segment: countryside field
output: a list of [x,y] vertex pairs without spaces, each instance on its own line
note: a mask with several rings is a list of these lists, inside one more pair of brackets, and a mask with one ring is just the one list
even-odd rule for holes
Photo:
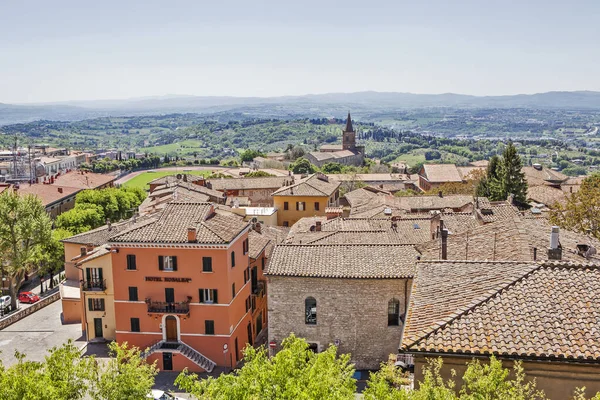
[[182,168],[182,170],[178,172],[176,171],[145,171],[124,183],[123,184],[124,187],[139,187],[145,190],[149,189],[148,183],[155,179],[165,176],[170,175],[175,175],[179,173],[185,173],[194,175],[207,176],[211,174],[211,170],[186,170]]

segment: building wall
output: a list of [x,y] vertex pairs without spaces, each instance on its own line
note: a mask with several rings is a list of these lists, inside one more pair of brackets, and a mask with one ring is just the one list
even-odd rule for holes
[[62,306],[63,324],[80,323],[82,322],[82,318],[81,314],[82,310],[82,307],[80,299],[66,299],[61,299]]
[[[102,337],[107,340],[114,340],[116,337],[116,328],[114,298],[114,282],[112,270],[112,258],[109,252],[108,254],[89,261],[80,265],[84,270],[87,268],[102,268],[103,278],[106,282],[106,291],[82,291],[81,296],[83,305],[85,308],[85,313],[86,325],[84,329],[87,333],[88,340],[95,339],[94,318],[102,318]],[[99,298],[104,299],[105,307],[104,311],[90,311],[88,301],[95,298]],[[85,273],[82,278],[85,280]]]
[[[523,361],[524,372],[529,380],[535,378],[537,388],[543,390],[549,399],[568,399],[572,397],[576,388],[585,387],[587,396],[592,396],[600,391],[600,364],[583,364],[563,362]],[[452,378],[451,373],[452,368],[456,371],[455,379],[457,391],[461,389],[462,376],[466,370],[466,364],[473,359],[469,357],[461,357],[443,356],[443,365],[441,374],[445,381]],[[425,356],[415,355],[415,372],[414,379],[416,388],[423,379],[423,367],[427,365]],[[505,368],[512,369],[513,361],[504,359],[503,364]]]
[[[268,276],[268,306],[269,316],[268,327],[269,341],[275,340],[278,346],[291,333],[318,345],[321,350],[339,339],[339,353],[350,353],[357,369],[371,369],[378,368],[381,362],[388,359],[389,354],[396,353],[401,339],[402,326],[388,326],[388,301],[393,298],[400,300],[400,315],[404,314],[411,284],[411,280],[401,279],[341,279]],[[305,321],[305,299],[310,296],[317,300],[317,325],[307,325]]]
[[[325,210],[328,205],[337,203],[336,194],[337,196],[337,190],[336,193],[329,198],[322,196],[273,196],[274,206],[278,209],[277,222],[278,226],[284,226],[284,222],[288,222],[288,226],[291,226],[300,219],[304,217],[322,216],[326,215]],[[296,202],[304,202],[306,206],[304,211],[296,211]],[[319,202],[319,210],[315,210],[315,202]],[[285,202],[288,202],[288,210],[285,210]]]
[[58,202],[46,206],[46,211],[49,215],[51,219],[55,219],[59,215],[64,212],[71,210],[75,205],[75,193],[73,195],[65,198]]
[[[118,342],[126,341],[142,348],[147,347],[166,336],[163,327],[164,318],[168,315],[174,315],[179,321],[178,332],[181,340],[221,366],[236,362],[234,355],[235,339],[239,339],[237,359],[241,358],[241,352],[248,340],[248,324],[252,332],[251,317],[251,309],[246,310],[246,301],[251,302],[251,281],[244,282],[244,270],[249,270],[249,256],[243,254],[242,242],[247,238],[247,233],[243,233],[229,248],[181,248],[132,248],[120,247],[118,253],[112,253],[113,271],[115,278],[115,305],[117,333],[116,337]],[[185,301],[189,295],[192,299],[189,314],[149,313],[145,299],[156,301],[165,301],[165,288],[174,288],[176,302]],[[159,271],[158,266],[158,255],[167,256],[177,256],[177,271]],[[218,304],[199,303],[199,288],[217,289],[218,297]],[[126,269],[126,254],[136,254],[137,270],[131,271]],[[212,272],[202,272],[202,260],[204,256],[212,257]],[[132,332],[130,318],[140,318],[140,333]],[[129,286],[138,288],[138,301],[129,301]],[[214,335],[205,333],[205,320],[214,320]],[[190,282],[164,282],[166,277],[189,278]],[[223,344],[228,344],[229,360],[223,355]],[[236,266],[231,268],[231,251],[235,252]],[[147,281],[146,277],[162,278],[163,282]],[[236,293],[234,298],[231,290],[234,282]]]

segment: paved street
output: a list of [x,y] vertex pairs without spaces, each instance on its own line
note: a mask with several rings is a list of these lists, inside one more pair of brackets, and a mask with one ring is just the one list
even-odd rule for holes
[[16,361],[14,354],[15,350],[26,354],[28,360],[41,361],[47,353],[48,349],[63,344],[69,339],[73,339],[78,347],[83,348],[85,344],[81,337],[81,324],[76,324],[62,325],[60,317],[61,309],[61,302],[59,300],[0,331],[0,358],[5,365],[13,365]]

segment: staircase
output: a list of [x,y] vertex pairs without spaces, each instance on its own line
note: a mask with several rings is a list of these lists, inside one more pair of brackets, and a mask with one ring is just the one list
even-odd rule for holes
[[178,350],[182,354],[208,372],[212,372],[212,371],[216,365],[216,363],[206,357],[188,345],[180,341]]
[[208,372],[212,372],[212,371],[216,365],[216,363],[206,357],[188,345],[180,341],[178,342],[167,342],[164,340],[159,340],[154,343],[145,351],[141,353],[142,358],[146,358],[158,351],[176,351],[180,353]]

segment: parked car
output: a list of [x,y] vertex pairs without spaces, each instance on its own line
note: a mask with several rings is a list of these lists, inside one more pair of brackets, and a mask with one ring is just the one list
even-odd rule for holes
[[150,399],[159,400],[185,400],[183,399],[175,396],[167,392],[161,390],[153,389],[150,395],[149,393],[147,397]]
[[18,297],[19,302],[24,303],[34,303],[40,300],[39,296],[34,293],[30,292],[21,292]]
[[4,314],[11,305],[11,296],[6,295],[4,296],[0,296],[0,313]]

